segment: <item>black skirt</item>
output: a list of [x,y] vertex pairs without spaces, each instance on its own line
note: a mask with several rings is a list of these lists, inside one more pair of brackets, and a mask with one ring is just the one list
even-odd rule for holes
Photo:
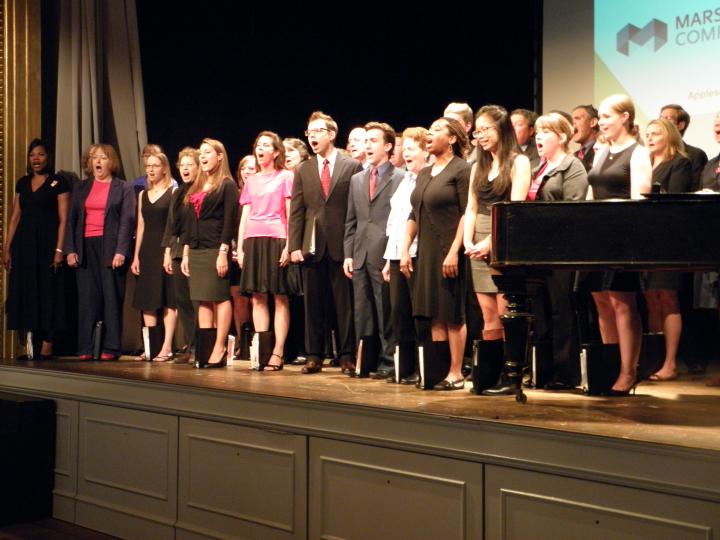
[[286,244],[286,240],[281,238],[259,237],[254,237],[243,240],[244,261],[240,279],[240,291],[244,294],[260,293],[267,294],[294,295],[301,294],[299,287],[299,269],[297,265],[291,264],[284,267],[279,267],[279,261],[283,250]]
[[[216,263],[218,255],[218,249],[212,248],[207,249],[190,249],[189,254],[189,265],[190,275],[189,279],[190,297],[192,301],[207,302],[222,302],[230,299],[230,289],[228,272],[222,279],[217,275]],[[229,260],[229,265],[233,262]]]

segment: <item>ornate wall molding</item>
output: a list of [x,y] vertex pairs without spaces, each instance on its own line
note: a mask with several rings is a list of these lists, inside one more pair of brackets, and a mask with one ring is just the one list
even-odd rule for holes
[[[25,153],[30,140],[41,134],[41,0],[2,0],[0,7],[0,29],[2,33],[0,57],[0,82],[2,86],[0,94],[0,151],[2,158],[0,165],[0,222],[2,226],[2,242],[4,238],[13,203],[15,182],[25,172],[26,160]],[[14,354],[15,343],[11,333],[6,330],[4,306],[7,292],[7,274],[3,271],[0,275],[0,298],[2,305],[0,312],[2,339],[2,357]]]

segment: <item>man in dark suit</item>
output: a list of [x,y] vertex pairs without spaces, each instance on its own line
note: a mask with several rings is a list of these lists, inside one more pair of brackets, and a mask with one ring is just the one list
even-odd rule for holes
[[[347,212],[348,192],[352,175],[362,170],[360,162],[340,155],[334,146],[338,131],[336,122],[328,115],[316,110],[310,117],[306,134],[315,157],[302,163],[295,171],[289,223],[289,247],[292,262],[301,263],[304,288],[306,364],[302,373],[315,373],[321,371],[326,328],[336,328],[337,352],[343,371],[354,370],[354,344],[351,283],[344,276],[342,267],[344,227]],[[334,312],[334,319],[327,320]]]
[[[701,149],[690,145],[685,142],[685,149],[692,166],[692,185],[691,190],[694,191],[701,189],[701,178],[702,172],[708,160],[706,153]],[[690,123],[690,117],[683,107],[677,104],[669,104],[662,107],[660,113],[660,118],[667,120],[674,124],[683,137]]]
[[538,116],[536,112],[525,109],[516,109],[511,112],[511,120],[521,152],[529,158],[531,165],[531,169],[535,169],[540,164],[540,160],[534,138],[535,132],[534,126]]
[[352,176],[348,204],[344,241],[344,273],[353,282],[355,331],[357,338],[366,340],[379,338],[380,346],[377,370],[371,376],[378,379],[394,376],[393,355],[396,343],[390,321],[390,311],[389,298],[382,274],[382,269],[385,262],[383,256],[387,242],[386,230],[391,198],[404,176],[403,171],[395,168],[389,161],[395,143],[396,135],[392,127],[385,123],[371,122],[365,126],[366,134],[365,154],[369,165],[367,169]]
[[589,171],[592,167],[594,156],[594,147],[597,137],[599,129],[598,124],[598,112],[592,104],[587,105],[580,105],[573,109],[571,116],[572,119],[573,133],[572,141],[577,143],[581,146],[574,156],[581,160],[586,170]]

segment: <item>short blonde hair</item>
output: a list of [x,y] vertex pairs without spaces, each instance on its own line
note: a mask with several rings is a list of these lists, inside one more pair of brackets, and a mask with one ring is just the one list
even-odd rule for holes
[[535,123],[535,130],[546,129],[554,133],[559,137],[565,134],[565,141],[563,144],[563,149],[567,152],[569,143],[572,138],[573,132],[572,126],[565,117],[558,113],[549,113],[538,118]]
[[403,139],[409,138],[413,140],[417,143],[421,150],[425,151],[427,147],[427,141],[428,129],[421,127],[409,127],[404,130],[402,134]]
[[447,117],[450,114],[452,114],[460,116],[465,124],[473,124],[473,112],[470,106],[466,103],[454,102],[449,103],[444,111],[443,116]]
[[93,176],[92,160],[94,153],[98,151],[105,153],[109,160],[111,174],[114,175],[120,170],[120,160],[113,146],[108,144],[101,143],[99,144],[92,144],[88,149],[85,155],[85,171],[89,178]]

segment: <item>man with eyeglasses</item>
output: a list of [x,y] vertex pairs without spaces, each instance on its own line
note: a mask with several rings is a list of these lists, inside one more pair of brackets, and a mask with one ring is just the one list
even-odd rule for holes
[[288,245],[292,262],[301,264],[304,287],[306,365],[301,372],[308,374],[316,373],[322,370],[322,356],[326,340],[325,329],[336,328],[336,350],[343,372],[354,371],[354,342],[351,282],[345,276],[343,270],[344,251],[343,245],[350,181],[353,174],[363,170],[360,161],[342,156],[334,147],[338,132],[337,123],[328,115],[316,110],[310,117],[305,135],[315,156],[299,165],[295,172],[289,222]]
[[369,164],[365,153],[365,146],[366,132],[364,127],[359,126],[352,129],[348,137],[347,151],[349,152],[351,157],[361,162],[365,170]]

